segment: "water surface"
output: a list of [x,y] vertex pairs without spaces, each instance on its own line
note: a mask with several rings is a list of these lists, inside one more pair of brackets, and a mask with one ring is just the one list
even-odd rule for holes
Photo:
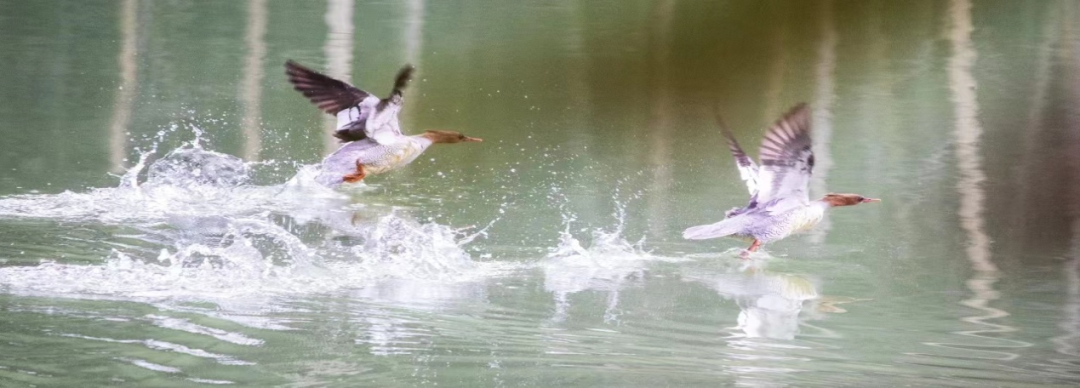
[[[1080,382],[1080,42],[1080,7],[1069,1],[758,2],[590,1],[516,3],[407,1],[366,2],[208,1],[0,2],[0,75],[0,306],[0,386],[717,386],[979,386],[1074,385]],[[847,191],[885,199],[882,203],[835,210],[814,232],[769,245],[751,261],[737,258],[742,241],[683,241],[679,233],[688,226],[716,221],[747,198],[713,117],[718,111],[747,148],[755,149],[766,125],[799,101],[813,106],[816,159],[812,195]],[[418,66],[402,116],[406,130],[452,129],[485,139],[485,143],[434,147],[406,170],[369,178],[366,184],[334,192],[312,183],[316,162],[336,148],[328,120],[286,84],[282,64],[291,58],[382,95],[404,62]]]

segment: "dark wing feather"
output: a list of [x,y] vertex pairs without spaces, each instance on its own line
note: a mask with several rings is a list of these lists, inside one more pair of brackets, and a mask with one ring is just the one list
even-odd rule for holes
[[768,206],[771,201],[774,206],[780,201],[796,200],[796,203],[808,203],[808,185],[814,162],[811,147],[810,131],[811,127],[810,112],[806,104],[798,104],[768,129],[760,148],[759,192],[755,201]]
[[368,138],[365,129],[365,125],[366,121],[362,120],[357,120],[352,122],[351,122],[342,127],[337,129],[333,135],[333,136],[337,138],[342,142],[350,142],[362,140]]
[[392,92],[393,95],[401,95],[403,90],[411,80],[415,67],[409,64],[405,64],[399,71],[395,78],[394,88]]
[[412,75],[415,69],[412,65],[407,64],[401,68],[395,78],[394,87],[389,97],[381,100],[377,106],[377,111],[382,111],[390,103],[400,104],[403,96],[403,90],[412,79]]
[[333,115],[343,110],[356,106],[370,94],[359,89],[347,83],[330,77],[307,68],[289,60],[285,65],[289,82],[294,85],[294,89],[300,92],[321,110]]

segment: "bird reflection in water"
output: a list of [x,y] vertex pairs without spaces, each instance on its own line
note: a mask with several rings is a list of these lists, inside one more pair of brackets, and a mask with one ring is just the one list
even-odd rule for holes
[[803,275],[765,271],[763,260],[750,263],[743,262],[720,268],[708,267],[687,267],[682,272],[682,279],[701,283],[718,293],[722,298],[733,300],[739,308],[736,328],[746,338],[794,339],[800,331],[800,326],[806,326],[805,320],[824,319],[824,313],[842,313],[847,311],[836,305],[858,300],[851,298],[826,297],[820,296],[818,281]]

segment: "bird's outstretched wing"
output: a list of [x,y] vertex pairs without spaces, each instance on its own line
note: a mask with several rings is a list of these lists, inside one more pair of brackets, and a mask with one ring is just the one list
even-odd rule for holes
[[411,79],[414,68],[408,64],[397,73],[393,90],[388,97],[380,99],[343,81],[335,79],[300,65],[290,60],[286,62],[286,73],[291,84],[320,109],[337,117],[337,129],[334,136],[345,142],[363,140],[369,138],[381,144],[386,144],[396,141],[402,136],[397,116],[403,101],[403,89]]
[[780,119],[769,128],[762,142],[759,157],[761,166],[758,170],[758,192],[750,202],[767,208],[774,212],[782,211],[794,206],[809,204],[808,185],[814,163],[810,134],[811,127],[810,112],[806,104],[799,104],[791,109]]
[[330,77],[300,65],[290,60],[285,64],[288,81],[293,84],[295,90],[299,91],[321,110],[332,115],[336,115],[340,112],[358,105],[371,94],[357,88],[345,82]]
[[758,194],[758,165],[742,150],[737,141],[722,120],[718,114],[716,118],[722,134],[726,139],[728,147],[736,162],[740,174],[740,178],[745,182],[751,198]]

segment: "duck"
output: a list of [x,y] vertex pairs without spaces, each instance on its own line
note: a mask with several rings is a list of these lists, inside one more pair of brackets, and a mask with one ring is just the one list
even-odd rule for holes
[[687,228],[683,233],[683,239],[699,240],[723,237],[732,237],[750,241],[751,245],[742,253],[756,252],[763,244],[778,241],[798,232],[809,230],[821,221],[829,208],[849,206],[881,201],[877,198],[868,198],[858,194],[842,193],[830,193],[817,200],[810,201],[808,187],[814,164],[814,157],[811,147],[811,112],[805,103],[800,103],[789,110],[767,130],[759,150],[759,163],[755,163],[743,150],[733,135],[719,118],[720,129],[735,160],[741,179],[745,183],[750,194],[749,204],[744,207],[735,207],[725,213],[725,218],[719,222]]
[[395,78],[393,88],[388,97],[381,98],[360,89],[348,83],[323,74],[288,59],[285,64],[287,80],[317,108],[336,117],[337,123],[334,136],[344,144],[322,161],[319,175],[315,179],[324,185],[335,186],[344,182],[351,183],[361,182],[369,175],[381,174],[399,169],[411,163],[432,144],[451,144],[467,142],[483,142],[480,138],[466,136],[459,132],[443,130],[429,130],[417,135],[406,135],[402,133],[398,116],[404,101],[403,90],[412,78],[415,68],[407,64],[400,69]]

